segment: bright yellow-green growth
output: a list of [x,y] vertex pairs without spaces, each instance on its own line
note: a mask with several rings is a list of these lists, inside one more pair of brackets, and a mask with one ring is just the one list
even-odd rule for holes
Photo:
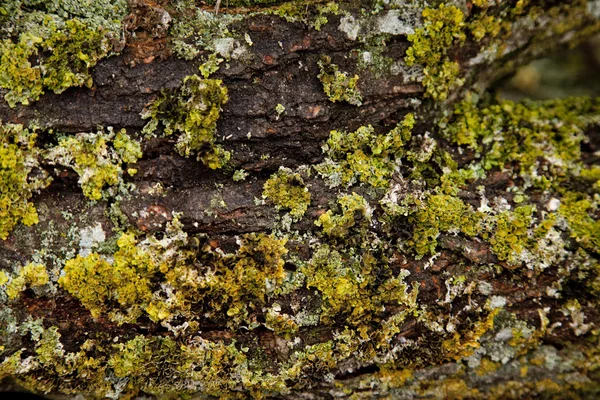
[[[536,102],[524,101],[520,103],[504,100],[483,108],[478,106],[471,96],[456,106],[453,120],[441,131],[446,138],[459,145],[466,145],[482,154],[484,169],[511,166],[522,175],[537,171],[534,179],[544,186],[548,180],[542,176],[548,174],[561,175],[570,170],[581,160],[580,144],[584,137],[583,130],[599,119],[600,99],[574,98]],[[544,173],[540,168],[544,159]]]
[[3,0],[0,4],[0,30],[2,34],[0,41],[0,88],[6,89],[5,99],[12,108],[18,103],[27,104],[49,90],[59,93],[70,87],[83,85],[92,87],[91,68],[101,59],[109,55],[122,32],[122,21],[128,12],[126,0],[103,0],[87,1],[65,0],[32,1],[28,0]]
[[115,302],[121,307],[127,310],[130,319],[134,320],[148,303],[151,297],[150,278],[157,268],[149,255],[137,247],[134,236],[130,234],[122,234],[117,243],[119,249],[114,255],[114,259],[111,264],[96,252],[84,257],[79,256],[66,262],[64,269],[64,274],[58,281],[61,286],[72,295],[80,300],[83,305],[90,310],[92,316],[97,317],[109,310],[109,304]]
[[505,211],[494,218],[494,223],[495,227],[493,236],[489,240],[493,250],[500,260],[515,261],[514,255],[520,253],[527,248],[533,246],[532,242],[533,238],[529,238],[528,230],[532,222],[532,215],[535,210],[534,206],[529,205],[518,207],[512,212]]
[[210,301],[215,309],[219,309],[225,305],[227,309],[227,315],[235,319],[246,318],[248,304],[254,302],[261,304],[265,303],[267,293],[276,291],[278,285],[282,283],[285,276],[283,256],[287,253],[286,245],[287,239],[278,239],[271,235],[250,234],[243,237],[244,241],[237,254],[235,262],[231,268],[219,268],[215,281],[209,285]]
[[413,44],[407,50],[405,60],[408,66],[419,64],[424,66],[424,76],[423,84],[429,96],[436,100],[445,100],[450,90],[460,87],[463,82],[458,78],[460,71],[460,65],[448,57],[448,52],[453,45],[463,43],[466,37],[464,30],[464,14],[460,9],[452,5],[440,4],[437,9],[425,8],[422,14],[424,21],[423,26],[416,29],[414,34],[409,35],[408,40]]
[[322,60],[319,62],[320,72],[318,76],[323,85],[324,91],[330,101],[334,102],[345,101],[353,105],[358,106],[362,105],[362,97],[357,86],[359,75],[354,75],[353,77],[349,77],[347,72],[340,72],[338,65],[332,64],[329,56],[324,56]]
[[323,299],[321,321],[326,323],[341,315],[345,315],[349,323],[360,326],[370,319],[372,315],[384,310],[383,304],[395,306],[400,305],[415,309],[418,291],[416,287],[409,293],[407,284],[403,281],[404,275],[389,278],[383,282],[378,282],[374,272],[380,261],[372,253],[365,251],[358,255],[337,251],[326,245],[322,245],[314,253],[310,261],[302,270],[306,278],[306,287],[318,289]]
[[49,282],[49,277],[44,265],[30,263],[23,267],[17,276],[13,277],[6,287],[6,292],[9,299],[14,299],[24,290],[28,287],[32,288],[33,287],[43,286]]
[[561,203],[558,211],[562,217],[566,219],[571,230],[571,235],[586,249],[598,253],[600,252],[600,220],[594,220],[589,214],[598,210],[598,201],[593,203],[587,196],[573,192],[567,192],[561,200]]
[[57,146],[50,150],[46,158],[52,162],[73,168],[80,178],[79,182],[85,195],[92,200],[101,200],[104,187],[118,185],[122,177],[123,171],[121,166],[123,162],[132,163],[137,161],[142,155],[141,147],[139,143],[129,137],[124,129],[115,134],[109,127],[109,133],[100,132],[92,134],[84,133],[73,136],[62,137]]
[[175,91],[163,91],[160,96],[148,105],[142,114],[142,118],[152,118],[145,128],[145,132],[153,132],[160,124],[164,129],[164,136],[178,134],[176,149],[181,156],[188,157],[193,154],[197,154],[197,158],[210,168],[215,169],[222,167],[230,158],[230,153],[215,145],[216,139],[216,123],[220,116],[221,106],[228,101],[227,89],[222,84],[222,80],[208,79],[203,79],[196,75],[192,75],[185,78],[180,88]]
[[409,242],[414,247],[419,258],[429,253],[435,255],[437,243],[437,238],[441,232],[460,232],[469,236],[476,236],[481,230],[482,215],[458,198],[453,196],[441,194],[433,194],[428,197],[425,203],[416,213],[410,216],[410,221],[414,223],[413,239]]
[[5,271],[0,271],[0,286],[2,286],[8,282],[9,280],[9,278]]
[[5,240],[17,223],[21,222],[28,226],[38,223],[38,216],[34,205],[30,201],[34,191],[49,185],[49,181],[43,173],[37,178],[31,178],[30,174],[39,164],[38,160],[39,150],[35,147],[36,135],[19,125],[4,125],[0,124],[0,239]]
[[371,218],[371,210],[366,200],[360,195],[354,193],[351,195],[344,195],[338,198],[338,203],[340,207],[340,214],[337,214],[330,210],[321,215],[315,223],[318,227],[319,225],[327,235],[341,238],[348,234],[350,229],[354,227],[357,222],[369,222]]
[[153,340],[141,335],[139,335],[125,343],[115,345],[116,351],[109,359],[108,364],[112,369],[114,373],[118,378],[133,377],[152,373],[152,367],[150,363],[153,356],[153,347],[152,349]]
[[[58,26],[53,19],[49,18],[44,21],[37,34],[47,33],[42,37],[28,31],[21,33],[18,40],[5,39],[0,42],[0,87],[8,90],[5,98],[12,108],[18,103],[29,104],[29,100],[37,100],[46,89],[59,93],[72,86],[92,86],[92,78],[89,70],[102,58],[108,55],[111,48],[110,41],[104,32],[94,27],[90,27],[77,19],[68,20],[62,26]],[[37,61],[33,64],[29,61],[33,59]]]
[[328,159],[315,167],[318,172],[328,180],[331,186],[350,185],[358,181],[363,182],[375,187],[387,187],[400,159],[405,153],[403,147],[410,140],[415,122],[414,114],[408,113],[402,121],[385,135],[377,135],[371,125],[358,128],[355,132],[331,131],[330,136],[323,148],[324,152],[328,155]]
[[290,215],[298,219],[304,215],[311,201],[311,195],[302,178],[300,174],[292,172],[289,168],[280,167],[279,171],[274,174],[265,182],[264,187],[263,195],[274,202],[278,208],[285,208],[290,209]]

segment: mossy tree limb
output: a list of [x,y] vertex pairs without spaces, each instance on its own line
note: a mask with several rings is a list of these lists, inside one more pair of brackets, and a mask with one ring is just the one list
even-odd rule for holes
[[[427,7],[420,1],[236,1],[215,16],[211,2],[204,9],[192,1],[129,1],[125,20],[103,19],[110,32],[80,46],[61,37],[63,25],[83,34],[100,22],[79,2],[51,2],[39,7],[30,1],[10,0],[8,9],[0,6],[0,32],[9,32],[0,49],[6,60],[34,51],[40,57],[25,88],[17,89],[23,78],[9,63],[0,80],[0,176],[7,177],[0,191],[0,389],[19,387],[56,396],[181,396],[359,398],[514,398],[569,395],[592,399],[600,390],[600,262],[600,168],[597,163],[600,100],[580,98],[542,102],[496,100],[487,90],[493,82],[531,59],[577,43],[600,29],[598,1],[435,1]],[[49,56],[35,40],[14,54],[11,49],[38,21],[40,12],[54,28],[37,32],[47,47],[54,43],[69,54]],[[28,105],[14,101],[14,93],[27,94]],[[103,50],[87,60],[97,44]],[[118,15],[124,2],[113,2]]]

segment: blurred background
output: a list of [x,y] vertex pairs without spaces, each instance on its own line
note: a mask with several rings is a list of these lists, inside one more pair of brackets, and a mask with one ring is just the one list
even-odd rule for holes
[[524,98],[539,99],[562,98],[572,96],[590,96],[595,97],[600,96],[600,33],[575,48],[562,51],[545,58],[536,60],[530,64],[520,68],[513,76],[499,83],[498,94],[501,98],[517,101]]

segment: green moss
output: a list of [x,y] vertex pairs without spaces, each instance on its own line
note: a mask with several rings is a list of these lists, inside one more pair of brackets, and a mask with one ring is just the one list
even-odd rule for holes
[[20,292],[21,292],[27,288],[31,288],[46,285],[49,281],[49,277],[44,265],[30,263],[23,267],[20,271],[18,275],[12,278],[6,287],[6,293],[9,299],[16,299]]
[[121,163],[135,163],[142,155],[141,147],[138,142],[130,138],[124,129],[116,133],[109,127],[107,133],[101,132],[93,133],[82,133],[75,136],[64,136],[60,138],[57,146],[49,150],[45,157],[50,162],[72,168],[80,177],[79,182],[85,195],[92,200],[100,200],[103,195],[103,189],[107,186],[117,186],[122,180],[123,171]]
[[33,203],[29,201],[36,190],[43,188],[48,185],[50,181],[45,173],[40,171],[35,178],[33,172],[39,168],[39,149],[35,148],[36,134],[24,128],[20,125],[0,125],[0,239],[5,240],[16,225],[21,222],[28,226],[38,223],[38,215]]
[[6,21],[0,20],[0,28],[10,33],[6,38],[0,41],[0,86],[7,91],[5,99],[12,108],[18,103],[27,104],[32,100],[37,100],[47,89],[59,94],[71,86],[93,86],[90,70],[99,60],[107,56],[112,49],[111,38],[120,36],[121,22],[126,13],[126,1],[101,1],[83,5],[79,2],[46,2],[34,11],[30,10],[26,1],[10,0],[6,6],[10,11],[12,19]]
[[364,126],[353,132],[349,133],[342,131],[332,131],[329,138],[323,148],[328,157],[325,161],[314,168],[329,181],[330,186],[344,185],[348,186],[354,184],[357,180],[375,187],[387,187],[394,171],[397,169],[400,159],[405,153],[403,148],[410,139],[415,120],[413,114],[408,113],[402,121],[385,135],[377,135],[372,126]]
[[178,137],[176,148],[179,154],[185,157],[195,154],[204,164],[213,169],[222,167],[230,157],[230,153],[215,145],[216,137],[216,124],[220,114],[221,106],[228,101],[227,90],[222,84],[222,80],[203,79],[196,75],[192,75],[185,78],[180,88],[175,91],[163,91],[161,95],[147,106],[141,116],[146,119],[151,117],[151,121],[145,128],[146,132],[153,132],[159,124],[163,127],[165,137],[176,133]]
[[290,209],[290,215],[297,219],[301,219],[310,204],[311,198],[310,192],[306,187],[300,174],[293,172],[289,169],[280,166],[280,169],[265,182],[264,187],[263,196],[273,201],[278,208],[285,208]]
[[424,68],[424,76],[423,84],[427,90],[427,95],[436,100],[445,100],[450,90],[460,87],[464,81],[458,78],[460,71],[460,65],[448,57],[448,52],[453,45],[463,43],[466,38],[464,31],[464,14],[460,9],[452,5],[440,4],[438,8],[425,8],[422,14],[424,21],[423,26],[416,29],[414,34],[408,35],[408,40],[412,43],[406,53],[405,61],[407,65],[422,64]]
[[339,67],[331,62],[330,58],[328,56],[324,56],[318,63],[320,70],[318,77],[322,83],[324,91],[330,101],[334,102],[345,101],[353,105],[358,106],[362,105],[362,97],[357,86],[359,76],[355,75],[349,78],[348,73],[339,71]]

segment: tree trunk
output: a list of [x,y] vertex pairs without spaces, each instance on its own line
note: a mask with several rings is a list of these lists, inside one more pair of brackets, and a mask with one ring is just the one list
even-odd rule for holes
[[600,299],[600,100],[584,98],[515,103],[495,98],[490,87],[520,66],[553,51],[575,45],[600,30],[599,1],[453,1],[449,2],[353,1],[229,1],[214,14],[214,2],[97,1],[99,9],[11,0],[0,8],[0,138],[0,238],[0,389],[31,391],[55,397],[196,396],[303,398],[596,398],[600,389],[599,313]]

